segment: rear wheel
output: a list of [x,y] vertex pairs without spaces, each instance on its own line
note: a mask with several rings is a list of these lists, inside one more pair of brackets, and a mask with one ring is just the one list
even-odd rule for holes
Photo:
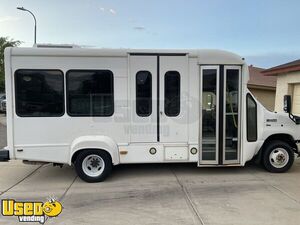
[[263,164],[266,169],[267,170],[274,173],[281,173],[285,172],[289,170],[293,164],[294,160],[294,152],[292,148],[286,143],[281,141],[274,141],[268,145],[265,149],[263,153]]
[[103,151],[95,150],[87,150],[80,152],[76,159],[75,164],[75,168],[78,175],[81,179],[89,183],[100,182],[106,179],[107,177],[111,172],[112,168],[112,164],[111,159],[109,154]]

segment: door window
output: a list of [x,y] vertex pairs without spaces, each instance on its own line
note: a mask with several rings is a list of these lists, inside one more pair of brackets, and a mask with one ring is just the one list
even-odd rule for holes
[[239,148],[240,138],[239,124],[240,80],[241,70],[239,66],[228,66],[221,65],[217,66],[201,66],[201,91],[202,101],[200,105],[202,106],[201,111],[202,118],[201,129],[201,147],[200,164],[221,164],[238,163],[240,153],[239,155],[240,146]]
[[168,71],[165,75],[165,89],[164,87],[165,92],[164,105],[165,114],[170,117],[175,117],[179,115],[180,113],[180,76],[179,72],[175,71]]
[[225,160],[238,160],[238,146],[239,140],[238,142],[239,134],[238,136],[239,127],[238,129],[239,121],[239,73],[240,75],[239,69],[227,69],[225,73],[225,82],[226,80],[225,87],[225,128]]
[[150,116],[152,112],[152,76],[150,72],[148,71],[139,71],[136,75],[136,112],[138,116],[145,117]]
[[208,160],[213,161],[217,160],[216,156],[217,142],[217,107],[218,109],[217,102],[217,69],[203,69],[202,88],[202,160]]

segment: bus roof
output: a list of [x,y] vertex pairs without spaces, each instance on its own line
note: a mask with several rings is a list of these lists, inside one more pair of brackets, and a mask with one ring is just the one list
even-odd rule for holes
[[12,56],[46,56],[69,57],[126,57],[129,55],[187,55],[191,58],[198,58],[199,64],[234,64],[241,65],[245,64],[244,59],[240,56],[230,52],[221,50],[201,49],[177,49],[179,50],[171,49],[125,49],[87,48],[60,48],[32,47],[30,48],[16,47],[6,49],[6,51],[9,51]]

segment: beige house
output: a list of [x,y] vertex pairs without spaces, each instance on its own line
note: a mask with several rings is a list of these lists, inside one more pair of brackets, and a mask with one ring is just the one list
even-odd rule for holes
[[283,101],[284,95],[291,95],[292,99],[292,113],[300,115],[300,60],[297,60],[292,62],[271,68],[263,71],[262,73],[267,76],[272,77],[277,77],[277,82],[275,104],[275,111],[283,111]]
[[273,111],[274,111],[275,102],[276,88],[276,77],[272,76],[266,76],[261,72],[265,70],[265,69],[260,68],[252,66],[249,66],[249,72],[250,78],[248,82],[248,88],[251,92],[268,110]]

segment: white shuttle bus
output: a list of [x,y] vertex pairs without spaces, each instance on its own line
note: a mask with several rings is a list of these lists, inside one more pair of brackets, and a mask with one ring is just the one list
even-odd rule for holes
[[99,49],[35,47],[31,48],[6,48],[5,53],[5,69],[7,108],[7,147],[0,151],[0,161],[20,159],[27,163],[40,162],[74,165],[80,178],[88,182],[102,182],[110,173],[114,165],[137,163],[197,163],[198,167],[243,166],[256,155],[269,172],[285,172],[293,165],[295,154],[299,154],[297,145],[300,139],[299,118],[290,113],[290,96],[285,96],[285,113],[270,112],[263,107],[247,89],[247,84],[249,77],[248,67],[243,58],[228,52],[216,50],[167,50]]

